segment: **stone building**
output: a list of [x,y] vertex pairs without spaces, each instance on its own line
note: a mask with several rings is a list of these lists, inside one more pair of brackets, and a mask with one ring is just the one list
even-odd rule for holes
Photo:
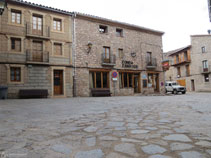
[[69,12],[68,12],[23,1],[15,0],[10,0],[2,16],[0,16],[0,85],[8,85],[8,97],[17,98],[20,89],[47,89],[50,97],[71,97],[73,84],[72,77],[72,19]]
[[164,76],[161,63],[162,59],[162,32],[137,26],[88,15],[60,10],[20,0],[10,0],[0,20],[0,85],[4,85],[8,86],[8,94],[10,98],[18,98],[20,90],[31,89],[47,89],[50,97],[91,96],[91,92],[95,90],[108,91],[115,95],[129,95],[151,93],[160,93],[164,92]]
[[74,67],[76,96],[91,96],[94,90],[109,90],[114,95],[130,95],[148,93],[153,93],[157,92],[160,93],[164,92],[164,76],[161,63],[162,61],[162,38],[163,32],[153,30],[137,26],[89,15],[79,13],[75,13],[73,23],[75,33],[74,34],[74,42],[75,63]]
[[192,36],[191,37],[191,45],[172,51],[165,53],[165,57],[171,61],[171,66],[169,70],[165,72],[165,76],[166,80],[172,80],[176,81],[187,88],[188,91],[211,91],[210,72],[211,74],[211,49],[210,45],[211,39],[211,35],[194,35]]
[[187,86],[186,86],[186,82],[188,82],[188,78],[190,77],[190,72],[191,56],[190,49],[191,51],[191,46],[187,46],[165,53],[164,53],[166,57],[165,58],[169,59],[170,63],[171,66],[170,66],[169,70],[165,72],[165,80],[170,81],[177,81],[180,85],[187,87],[188,91],[189,90]]

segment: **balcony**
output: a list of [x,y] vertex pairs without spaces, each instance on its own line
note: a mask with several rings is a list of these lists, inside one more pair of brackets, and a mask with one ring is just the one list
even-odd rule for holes
[[116,64],[116,56],[112,54],[112,55],[109,56],[109,58],[106,58],[104,53],[103,52],[101,56],[102,60],[102,66],[115,66]]
[[26,26],[26,36],[31,37],[46,39],[50,39],[50,28],[49,26],[41,25],[34,25],[31,23],[27,23]]
[[189,59],[185,59],[181,61],[179,61],[177,60],[176,62],[172,64],[172,66],[176,66],[189,63],[192,61]]
[[32,63],[37,64],[49,64],[49,52],[42,51],[32,50],[27,50],[26,53],[26,62],[29,63],[34,64]]
[[206,68],[200,67],[200,70],[202,74],[207,74],[211,73],[211,65],[209,65],[208,68]]
[[157,66],[157,59],[155,58],[151,58],[147,57],[146,60],[146,68],[149,69],[155,69]]

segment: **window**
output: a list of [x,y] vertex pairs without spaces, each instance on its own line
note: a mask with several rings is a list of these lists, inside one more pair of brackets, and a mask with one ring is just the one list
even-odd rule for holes
[[179,63],[179,55],[176,55],[176,63]]
[[132,73],[124,72],[120,72],[119,75],[119,80],[120,88],[130,88],[134,87],[133,82],[133,78],[134,74]]
[[90,72],[89,77],[90,84],[90,88],[109,88],[109,72],[102,72],[98,71],[100,72]]
[[202,62],[203,68],[203,72],[208,72],[208,62],[209,61],[205,60],[203,61]]
[[152,52],[147,52],[147,64],[150,65],[152,64]]
[[20,52],[21,50],[21,39],[17,38],[11,38],[11,50],[14,51]]
[[119,37],[123,37],[123,29],[118,29],[117,27],[116,31],[116,35]]
[[181,71],[180,67],[177,67],[177,76],[178,78],[181,77]]
[[204,74],[204,80],[205,82],[209,82],[209,74]]
[[10,81],[13,82],[20,82],[21,80],[21,68],[19,67],[11,67],[10,70]]
[[62,54],[62,44],[58,43],[54,43],[54,55],[56,55],[61,56]]
[[120,49],[119,47],[118,51],[119,57],[122,58],[124,57],[123,49]]
[[188,59],[188,55],[186,50],[184,53],[184,60],[187,61]]
[[186,76],[190,76],[190,69],[189,65],[186,65]]
[[99,32],[102,33],[107,33],[108,31],[108,27],[106,26],[100,25],[99,28]]
[[42,22],[43,24],[42,16],[38,15],[33,15],[33,30],[37,30],[41,31],[43,26],[41,25],[43,25]]
[[62,31],[62,21],[63,20],[54,18],[53,21],[53,29],[57,31]]
[[202,53],[205,53],[206,50],[204,45],[202,48],[201,46]]
[[11,12],[11,22],[17,24],[21,24],[21,11],[15,10],[12,9]]
[[104,62],[110,62],[110,47],[103,47],[103,52]]

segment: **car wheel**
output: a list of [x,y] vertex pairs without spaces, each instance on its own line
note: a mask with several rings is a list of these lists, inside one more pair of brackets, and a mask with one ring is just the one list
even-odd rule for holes
[[173,94],[177,94],[178,93],[177,90],[173,90]]
[[182,92],[182,94],[185,94],[187,92]]
[[165,93],[168,93],[167,89],[166,88]]

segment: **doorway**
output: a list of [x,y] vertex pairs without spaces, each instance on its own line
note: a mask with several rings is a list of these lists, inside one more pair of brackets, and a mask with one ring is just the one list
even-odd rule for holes
[[54,95],[63,95],[64,94],[63,91],[63,70],[54,70]]
[[43,60],[43,45],[42,41],[33,41],[33,48],[32,52],[33,50],[32,55],[33,61],[38,62],[42,62]]
[[159,92],[159,76],[160,75],[156,74],[154,76],[154,90],[155,92]]
[[195,91],[195,85],[194,80],[191,80],[191,90],[194,91]]
[[134,74],[134,93],[140,93],[141,89],[140,91],[140,75],[138,74]]

